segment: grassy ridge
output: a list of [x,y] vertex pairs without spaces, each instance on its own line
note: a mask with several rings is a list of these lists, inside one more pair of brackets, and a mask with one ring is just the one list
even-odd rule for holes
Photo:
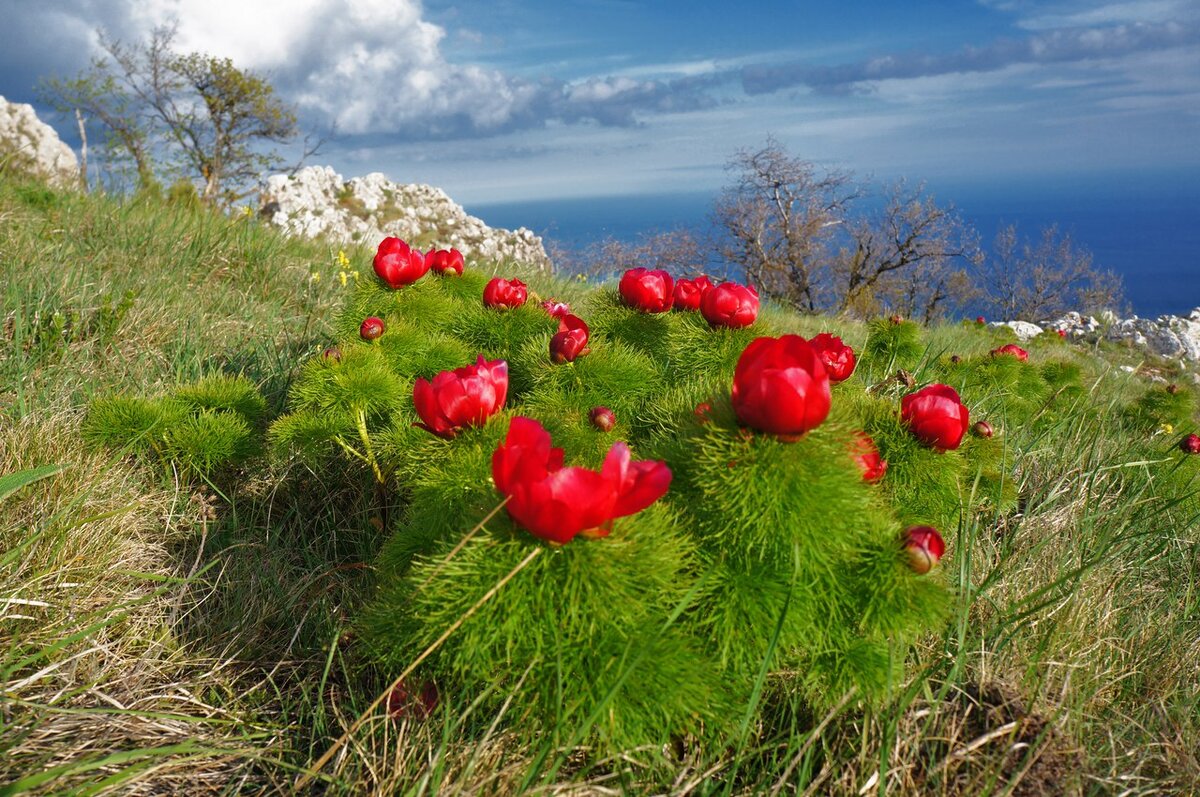
[[[0,380],[0,475],[53,463],[67,468],[0,502],[0,771],[0,784],[40,793],[287,793],[292,782],[371,702],[388,678],[358,663],[346,619],[368,592],[379,535],[368,475],[332,461],[315,466],[274,461],[197,488],[170,471],[88,451],[79,442],[80,411],[94,395],[156,392],[215,371],[244,374],[262,386],[274,415],[297,365],[323,347],[343,293],[334,246],[282,238],[251,219],[228,219],[156,202],[119,202],[0,182],[0,267],[5,303]],[[879,710],[841,704],[826,716],[810,716],[783,679],[767,685],[768,716],[738,751],[699,749],[684,740],[671,751],[631,751],[622,761],[589,761],[575,751],[517,748],[504,735],[504,718],[477,716],[468,700],[451,697],[431,722],[398,724],[379,718],[324,770],[329,794],[509,791],[532,785],[678,793],[1055,793],[1188,793],[1200,780],[1200,608],[1196,462],[1179,462],[1173,436],[1122,421],[1123,408],[1145,391],[1145,381],[1115,367],[1138,362],[1129,350],[1070,350],[1092,395],[1037,437],[1009,428],[1021,509],[990,526],[968,520],[947,535],[960,598],[953,622],[924,640],[910,669],[916,677]],[[930,329],[916,379],[944,354],[986,352],[997,339],[968,325]],[[775,320],[803,334],[833,327],[857,348],[867,337],[862,324],[796,317],[775,309]],[[588,287],[542,278],[533,288],[567,299]],[[369,251],[347,250],[353,268],[369,277]],[[1048,340],[1031,345],[1031,357],[1069,350]]]

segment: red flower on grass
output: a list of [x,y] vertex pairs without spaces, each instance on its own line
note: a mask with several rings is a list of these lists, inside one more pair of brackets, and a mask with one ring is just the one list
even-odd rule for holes
[[385,325],[382,319],[372,316],[365,319],[360,326],[360,337],[366,341],[373,341],[379,338],[385,332]]
[[577,357],[588,353],[589,328],[583,320],[571,314],[565,314],[559,318],[559,330],[551,339],[549,345],[551,361],[557,364],[573,362]]
[[757,430],[777,435],[782,439],[794,440],[821,424],[829,413],[831,402],[829,378],[817,352],[804,338],[796,335],[785,335],[778,338],[760,337],[751,342],[742,353],[736,366],[731,395],[733,407],[740,422]]
[[1184,453],[1191,454],[1200,454],[1200,436],[1194,433],[1191,433],[1181,440],[1179,446]]
[[876,483],[883,478],[887,470],[887,461],[882,458],[872,438],[864,432],[856,432],[851,448],[852,456],[862,472],[863,481],[869,483]]
[[908,555],[910,567],[919,574],[926,574],[938,564],[945,551],[945,543],[937,529],[931,526],[910,526],[905,531],[904,547]]
[[483,302],[485,306],[502,309],[519,307],[527,301],[527,287],[521,280],[514,278],[510,280],[499,277],[493,277],[486,285],[483,292]]
[[552,300],[546,300],[541,303],[541,307],[552,317],[557,318],[561,318],[571,313],[568,303],[559,302]]
[[962,403],[958,394],[952,387],[942,384],[932,384],[914,393],[904,396],[901,402],[901,417],[915,437],[925,444],[939,450],[950,450],[958,448],[969,425],[969,410]]
[[836,384],[845,380],[853,373],[856,365],[856,358],[854,350],[843,342],[841,338],[828,333],[821,333],[809,340],[810,344],[816,350],[824,365],[831,382]]
[[457,275],[462,275],[465,266],[463,254],[455,248],[431,251],[424,256],[427,263],[434,272],[440,275],[445,275],[448,271]]
[[757,292],[753,287],[745,286],[732,282],[725,282],[708,290],[702,296],[700,306],[701,313],[710,325],[732,328],[741,328],[749,326],[756,320],[759,310],[759,298]]
[[373,262],[375,272],[389,287],[396,289],[415,282],[427,272],[429,266],[421,252],[412,248],[404,241],[395,237],[385,237],[378,247]]
[[601,431],[606,433],[611,431],[616,426],[616,417],[614,412],[609,408],[605,406],[598,406],[589,411],[589,418],[592,425]]
[[407,680],[401,680],[389,693],[386,703],[386,709],[389,717],[393,720],[398,721],[408,718],[424,720],[433,714],[440,702],[439,690],[433,681],[425,681],[417,692]]
[[477,363],[449,371],[442,371],[430,382],[420,377],[415,381],[413,391],[414,408],[422,421],[416,425],[436,435],[447,439],[454,437],[460,429],[470,426],[481,426],[504,406],[508,385],[508,366],[504,360],[487,361],[480,355]]
[[682,279],[676,280],[673,295],[673,305],[676,310],[695,311],[699,310],[703,295],[714,286],[708,277],[703,275],[694,279]]
[[581,534],[586,538],[608,536],[614,519],[640,512],[665,494],[671,481],[671,470],[661,461],[633,461],[628,446],[622,442],[613,443],[599,472],[580,467],[563,467],[563,449],[553,448],[550,435],[536,420],[519,416],[512,420],[505,441],[493,452],[492,473],[497,489],[508,498],[505,508],[512,519],[535,536],[556,544],[565,544]]
[[668,271],[660,270],[651,270],[639,267],[626,271],[619,282],[618,289],[624,303],[631,308],[647,313],[660,313],[672,309],[674,282]]
[[1015,344],[1007,344],[989,352],[992,356],[1005,355],[1011,355],[1022,361],[1027,361],[1028,357],[1028,352]]

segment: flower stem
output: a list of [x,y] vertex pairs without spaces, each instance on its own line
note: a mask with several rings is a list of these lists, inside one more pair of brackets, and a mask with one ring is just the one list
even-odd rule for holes
[[386,482],[373,452],[367,428],[365,411],[359,407],[356,414],[357,427],[359,434],[364,446],[365,455],[363,458],[372,468],[376,481],[381,485]]

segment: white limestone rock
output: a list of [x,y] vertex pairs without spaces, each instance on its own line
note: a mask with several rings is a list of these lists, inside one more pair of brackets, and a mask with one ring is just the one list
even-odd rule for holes
[[1027,321],[1017,320],[1013,321],[993,322],[989,325],[995,327],[1007,327],[1013,330],[1019,340],[1026,341],[1035,337],[1043,332],[1042,327]]
[[432,239],[431,248],[458,248],[464,256],[490,260],[511,260],[547,271],[551,264],[540,238],[524,227],[514,231],[490,228],[480,219],[470,216],[442,190],[428,185],[394,183],[378,172],[346,181],[330,167],[307,167],[290,176],[281,174],[269,176],[259,191],[263,215],[287,234],[311,237],[322,235],[338,241],[357,242],[372,246],[386,236],[395,236],[407,241]]
[[0,161],[4,166],[34,175],[59,188],[73,188],[79,185],[79,165],[73,150],[60,139],[53,128],[39,119],[31,105],[19,103],[10,103],[0,96]]

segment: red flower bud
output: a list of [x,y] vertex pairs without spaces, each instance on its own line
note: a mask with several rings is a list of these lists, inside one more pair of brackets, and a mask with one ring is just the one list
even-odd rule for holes
[[977,316],[976,321],[977,325],[981,325],[985,324],[985,320],[984,316],[980,315],[982,316]]
[[603,432],[609,432],[616,426],[616,417],[612,410],[604,406],[597,406],[590,411],[589,418],[592,424],[598,429]]
[[898,314],[894,314],[888,318],[890,323],[894,325],[898,325],[903,322],[903,318]]
[[415,282],[427,272],[429,266],[421,252],[411,248],[401,239],[394,237],[386,237],[378,246],[373,262],[375,272],[389,287],[396,289]]
[[486,285],[483,292],[483,302],[485,306],[502,309],[519,307],[527,301],[527,287],[521,280],[514,278],[510,280],[499,277],[493,277]]
[[460,429],[469,426],[482,426],[490,416],[499,411],[504,406],[508,385],[508,367],[504,360],[487,361],[480,355],[476,364],[438,373],[431,383],[423,378],[416,379],[413,390],[414,407],[422,422],[414,424],[436,435],[448,439],[454,437]]
[[613,519],[639,512],[665,494],[671,481],[671,471],[663,462],[632,460],[628,446],[621,441],[613,444],[599,472],[579,467],[563,467],[563,451],[553,447],[549,433],[536,420],[517,416],[511,423],[504,443],[497,447],[492,458],[493,479],[499,492],[509,498],[504,507],[512,519],[535,536],[557,544],[565,544],[579,534],[589,538],[608,536]]
[[962,362],[962,357],[956,354],[951,356],[950,361],[954,364],[958,364]]
[[821,359],[831,382],[835,384],[844,381],[853,373],[856,365],[856,357],[853,349],[844,343],[840,338],[827,333],[820,333],[809,341]]
[[969,412],[954,389],[944,384],[932,384],[914,393],[904,396],[901,403],[901,417],[915,437],[925,444],[939,450],[950,450],[958,448],[969,425]]
[[981,420],[972,425],[972,432],[977,436],[983,438],[989,438],[993,437],[994,431],[992,426],[986,421]]
[[1063,329],[1056,330],[1058,336],[1062,339],[1067,339],[1067,330]]
[[760,431],[795,439],[821,424],[829,413],[831,402],[829,379],[816,351],[804,338],[796,335],[785,335],[779,338],[761,337],[751,342],[742,353],[736,366],[731,395],[733,407],[740,423]]
[[332,364],[340,363],[342,359],[342,352],[338,346],[330,346],[323,350],[322,355],[322,359],[326,362]]
[[759,309],[759,299],[757,291],[752,287],[730,282],[725,282],[708,290],[702,295],[700,309],[703,316],[713,327],[722,326],[732,328],[743,328],[753,324],[757,317]]
[[663,270],[649,270],[641,267],[627,270],[620,280],[618,289],[623,301],[627,306],[646,313],[660,313],[672,309],[674,281],[669,273]]
[[1188,435],[1180,441],[1179,447],[1184,453],[1191,454],[1200,454],[1200,435],[1193,433]]
[[904,546],[908,555],[910,567],[918,574],[926,574],[937,565],[945,551],[945,543],[937,529],[931,526],[911,526],[905,530]]
[[705,424],[711,421],[712,404],[708,402],[701,402],[694,408],[693,413],[700,424]]
[[1007,344],[989,352],[994,357],[1000,355],[1011,355],[1022,361],[1027,361],[1028,357],[1028,352],[1015,344]]
[[587,324],[581,319],[569,313],[560,317],[558,331],[550,340],[550,356],[553,363],[561,364],[574,361],[577,357],[588,353],[589,330]]
[[546,300],[541,303],[541,307],[553,318],[561,318],[570,314],[570,308],[568,304],[559,302],[552,300]]
[[385,331],[385,326],[383,320],[374,316],[365,319],[360,326],[360,336],[363,340],[370,341],[378,339]]
[[864,432],[856,432],[851,447],[852,456],[862,472],[863,481],[869,483],[876,483],[884,477],[887,469],[887,461],[882,458],[872,438]]
[[689,311],[699,310],[703,295],[714,286],[706,275],[693,279],[680,279],[676,281],[673,296],[675,309]]
[[425,257],[427,263],[434,272],[440,275],[444,275],[449,272],[458,275],[462,275],[464,268],[464,259],[462,253],[455,248],[447,250],[430,251]]
[[417,720],[425,720],[435,711],[440,701],[440,696],[436,684],[431,681],[425,681],[419,691],[414,691],[408,681],[403,679],[389,693],[386,703],[387,714],[392,720],[399,721],[410,717]]

